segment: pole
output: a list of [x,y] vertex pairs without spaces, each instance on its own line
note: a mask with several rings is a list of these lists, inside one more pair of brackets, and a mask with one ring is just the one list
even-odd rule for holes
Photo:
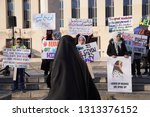
[[14,34],[14,26],[12,26],[12,34],[13,46],[15,45],[15,41]]

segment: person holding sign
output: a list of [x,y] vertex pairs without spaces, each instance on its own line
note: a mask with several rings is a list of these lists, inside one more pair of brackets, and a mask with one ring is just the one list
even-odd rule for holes
[[47,99],[52,100],[99,100],[100,98],[100,96],[93,82],[90,74],[86,64],[81,58],[75,44],[75,41],[71,36],[67,35],[62,37],[59,43],[55,57],[53,64],[53,67],[51,75],[51,88],[48,96]]
[[[81,35],[78,37],[78,44],[76,46],[78,50],[82,49],[83,45],[87,44],[86,43],[86,39],[85,36]],[[92,77],[93,80],[94,78],[94,76],[91,64],[89,63],[92,61],[88,61],[86,62],[90,73]],[[81,56],[82,56],[82,55],[81,54]]]
[[[52,69],[53,59],[42,59],[41,70],[44,70],[44,76],[46,76],[46,80],[47,86],[48,88],[52,87],[50,85],[50,78]],[[53,37],[53,31],[51,30],[47,30],[47,35],[46,33],[47,37],[46,35],[46,40],[54,40]]]
[[109,43],[107,50],[107,55],[112,57],[115,58],[118,56],[125,56],[123,57],[128,58],[128,52],[124,41],[122,37],[121,39],[121,34],[119,33],[118,32],[116,36],[115,34],[115,38],[110,40]]
[[[24,93],[25,91],[24,92],[25,86],[25,77],[24,79],[25,75],[25,69],[23,68],[17,68],[17,72],[16,70],[17,74],[14,72],[16,75],[16,80],[14,81],[14,85],[12,91],[20,90],[21,91]],[[22,43],[22,39],[21,38],[17,38],[16,43],[16,45],[12,46],[13,49],[17,49],[18,48],[23,49],[27,49],[27,47]],[[16,69],[15,67],[14,70]]]

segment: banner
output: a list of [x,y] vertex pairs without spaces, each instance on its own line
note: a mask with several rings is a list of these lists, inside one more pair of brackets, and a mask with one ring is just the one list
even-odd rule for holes
[[93,27],[92,19],[74,19],[74,18],[70,20],[69,23],[69,32],[68,30],[69,35],[78,35],[76,34],[88,35],[92,34],[92,25]]
[[108,92],[132,92],[132,83],[131,68],[131,57],[128,58],[120,57],[115,58],[109,57],[107,61],[107,70],[108,86]]
[[108,18],[108,20],[109,32],[119,32],[132,31],[133,30],[132,25],[132,16],[125,16],[121,17],[112,17]]
[[33,15],[33,20],[32,27],[38,29],[53,30],[57,29],[56,28],[56,14],[54,13],[46,13],[44,14],[37,14]]
[[91,42],[93,43],[89,43],[84,45],[79,45],[81,46],[77,45],[77,49],[78,49],[80,54],[82,58],[85,62],[92,62],[98,60],[100,60],[100,56],[97,46],[96,42]]
[[44,40],[43,38],[42,43],[42,59],[54,59],[56,51],[57,51],[57,47],[59,42],[58,40]]
[[146,52],[146,47],[145,47],[147,43],[147,39],[148,37],[144,35],[133,34],[127,33],[122,33],[122,37],[125,41],[128,51],[132,51],[136,53],[138,53],[145,54]]
[[4,55],[3,60],[3,67],[6,67],[7,65],[11,67],[23,68],[27,68],[28,67],[30,62],[29,61],[29,57],[28,57],[30,53],[30,49],[19,49],[5,48],[3,51],[3,57]]

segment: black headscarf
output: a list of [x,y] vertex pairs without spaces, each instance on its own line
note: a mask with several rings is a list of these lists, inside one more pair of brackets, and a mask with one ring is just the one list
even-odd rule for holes
[[75,42],[73,38],[71,36],[65,35],[67,36],[63,36],[59,43],[56,54],[53,66],[51,77],[51,88],[47,99],[58,100],[93,100],[100,99],[99,93],[98,92],[93,82],[89,72],[86,64],[81,58],[76,48]]

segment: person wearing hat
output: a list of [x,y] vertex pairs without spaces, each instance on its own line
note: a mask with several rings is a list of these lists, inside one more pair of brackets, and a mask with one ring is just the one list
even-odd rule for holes
[[107,55],[111,57],[116,58],[118,56],[125,56],[123,57],[128,58],[128,52],[126,47],[125,42],[123,39],[122,37],[121,39],[121,35],[122,34],[118,33],[114,35],[114,38],[110,39],[109,44],[107,50]]

